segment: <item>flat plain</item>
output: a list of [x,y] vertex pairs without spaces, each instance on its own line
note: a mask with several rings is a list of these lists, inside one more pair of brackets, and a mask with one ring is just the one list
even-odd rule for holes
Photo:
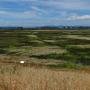
[[[32,30],[1,30],[0,33],[0,90],[90,90],[90,30]],[[24,64],[20,64],[20,61],[24,61],[25,62]]]

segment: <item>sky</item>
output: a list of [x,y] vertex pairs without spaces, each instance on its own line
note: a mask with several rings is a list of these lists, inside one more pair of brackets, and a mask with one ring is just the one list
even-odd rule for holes
[[77,26],[75,25],[82,26],[80,25],[85,26],[90,26],[90,0],[0,0],[0,26],[22,26],[26,27],[39,26],[47,26],[50,25],[48,26],[56,25],[54,26],[63,25],[68,25]]

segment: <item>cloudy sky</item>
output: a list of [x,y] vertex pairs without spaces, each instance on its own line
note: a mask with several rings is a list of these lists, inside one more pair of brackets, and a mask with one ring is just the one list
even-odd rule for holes
[[86,25],[90,26],[90,0],[0,0],[0,26],[38,26],[55,25]]

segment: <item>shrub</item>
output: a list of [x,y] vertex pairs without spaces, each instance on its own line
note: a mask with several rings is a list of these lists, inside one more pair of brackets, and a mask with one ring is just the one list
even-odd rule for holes
[[33,41],[34,40],[38,40],[40,38],[36,35],[27,35],[28,40]]
[[61,68],[72,69],[76,69],[80,68],[80,65],[70,62],[65,62],[65,63],[53,65],[46,65],[50,68]]
[[0,48],[0,54],[6,54],[7,52],[7,50],[2,48]]

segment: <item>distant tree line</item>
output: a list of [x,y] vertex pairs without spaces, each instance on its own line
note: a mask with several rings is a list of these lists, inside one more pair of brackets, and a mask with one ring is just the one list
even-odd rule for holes
[[39,27],[0,27],[0,30],[81,30],[90,29],[90,26],[43,26]]

